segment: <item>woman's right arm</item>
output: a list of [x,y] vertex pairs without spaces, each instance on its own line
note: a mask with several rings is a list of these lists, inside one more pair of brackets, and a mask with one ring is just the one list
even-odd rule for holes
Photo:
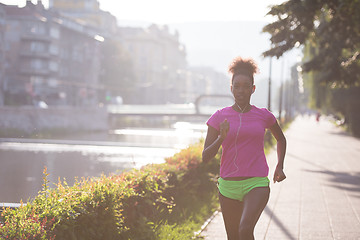
[[208,129],[204,145],[204,149],[202,153],[202,160],[203,162],[207,162],[214,158],[218,151],[222,143],[226,136],[229,129],[229,124],[226,119],[225,121],[220,124],[220,132],[218,131],[214,128],[208,125]]

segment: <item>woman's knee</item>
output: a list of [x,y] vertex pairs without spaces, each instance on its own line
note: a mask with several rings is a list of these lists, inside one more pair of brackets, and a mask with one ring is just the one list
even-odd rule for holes
[[246,224],[245,222],[245,224],[241,224],[239,228],[239,239],[245,239],[243,240],[247,239],[246,240],[254,239],[253,237],[254,227],[256,227],[250,224]]
[[231,232],[233,233],[227,232],[227,240],[238,240],[242,238],[239,238],[239,233],[237,232]]

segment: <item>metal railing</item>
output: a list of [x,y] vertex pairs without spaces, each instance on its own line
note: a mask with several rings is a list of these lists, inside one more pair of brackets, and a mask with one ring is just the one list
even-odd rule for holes
[[15,209],[23,205],[26,205],[26,203],[0,203],[0,211],[1,213],[4,209],[8,208],[13,209]]

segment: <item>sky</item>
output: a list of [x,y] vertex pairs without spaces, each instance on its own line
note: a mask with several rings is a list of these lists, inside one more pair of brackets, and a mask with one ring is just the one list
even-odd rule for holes
[[218,21],[264,20],[270,4],[274,5],[279,4],[285,0],[254,0],[250,1],[240,0],[165,0],[134,0],[128,1],[100,0],[100,7],[104,10],[109,11],[120,20],[147,21],[160,24],[180,23],[185,22]]
[[[146,27],[153,23],[161,25],[169,25],[171,30],[179,30],[180,38],[180,42],[184,44],[187,50],[187,59],[189,64],[196,66],[202,65],[212,67],[219,71],[226,73],[227,65],[233,57],[244,54],[248,57],[252,57],[258,62],[260,69],[259,79],[267,79],[269,74],[269,58],[265,59],[261,57],[261,53],[269,48],[270,45],[269,36],[261,33],[262,27],[275,19],[265,16],[269,10],[271,5],[276,5],[280,4],[286,0],[283,0],[209,0],[99,0],[101,10],[109,11],[113,15],[117,17],[119,25],[128,25],[133,26]],[[272,74],[275,79],[282,79],[284,74],[282,68],[284,64],[290,67],[298,60],[299,52],[292,54],[287,54],[285,61],[273,59],[273,69]],[[263,22],[254,29],[240,24],[237,27],[236,23],[245,21]],[[1,3],[24,6],[27,0],[0,0]],[[48,5],[48,0],[42,0],[46,8]],[[31,0],[35,3],[38,0]],[[289,72],[284,75],[289,75]]]
[[[160,25],[168,25],[170,32],[179,31],[179,42],[186,47],[186,58],[189,67],[210,67],[217,71],[228,75],[227,69],[230,62],[234,57],[241,56],[247,58],[253,58],[259,67],[260,73],[254,77],[259,94],[265,91],[259,91],[266,86],[271,72],[272,89],[276,90],[280,83],[290,79],[290,67],[297,63],[301,57],[301,49],[293,50],[278,59],[272,58],[271,71],[269,66],[270,58],[263,58],[262,53],[270,48],[270,35],[261,31],[263,27],[276,19],[265,16],[270,9],[270,5],[277,5],[282,3],[286,0],[168,0],[99,0],[101,10],[109,12],[116,17],[120,26],[147,27],[153,23]],[[1,3],[24,6],[27,0],[0,0]],[[42,0],[43,4],[48,8],[48,0]],[[259,95],[265,101],[266,96]],[[35,4],[38,0],[32,0]]]
[[[121,20],[144,22],[150,22],[160,24],[164,24],[188,22],[211,21],[241,21],[245,20],[270,21],[270,18],[265,18],[265,16],[268,11],[268,6],[282,3],[285,0],[250,0],[252,1],[239,0],[158,0],[100,0],[100,8],[111,13]],[[0,0],[1,3],[24,6],[26,2],[26,0]],[[43,0],[44,5],[48,7],[48,0]],[[37,0],[31,0],[35,3]]]

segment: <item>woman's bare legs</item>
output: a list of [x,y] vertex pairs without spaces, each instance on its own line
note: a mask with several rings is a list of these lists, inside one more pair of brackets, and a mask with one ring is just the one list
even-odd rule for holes
[[254,238],[253,232],[256,224],[269,199],[270,189],[269,187],[259,187],[251,190],[244,198],[243,205],[244,203],[244,209],[242,213],[239,230],[239,239],[244,240],[253,240]]
[[242,214],[243,210],[243,202],[242,202],[228,198],[219,193],[219,199],[222,213],[227,234],[228,240],[239,240],[239,227]]
[[225,197],[219,193],[219,198],[224,221],[227,234],[229,240],[253,240],[254,238],[253,234],[255,226],[258,220],[268,201],[270,191],[269,187],[258,187],[251,190],[244,198],[242,202]]

